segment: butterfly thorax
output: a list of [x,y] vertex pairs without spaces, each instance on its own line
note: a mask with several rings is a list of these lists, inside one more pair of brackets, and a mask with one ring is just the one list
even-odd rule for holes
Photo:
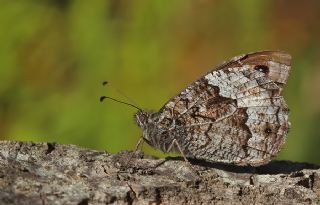
[[165,152],[167,152],[168,149],[172,141],[173,136],[170,136],[169,132],[171,125],[169,124],[163,124],[163,120],[161,120],[161,116],[159,113],[155,112],[149,112],[141,110],[137,112],[134,116],[137,123],[140,128],[142,128],[143,132],[143,137],[144,139],[148,144]]

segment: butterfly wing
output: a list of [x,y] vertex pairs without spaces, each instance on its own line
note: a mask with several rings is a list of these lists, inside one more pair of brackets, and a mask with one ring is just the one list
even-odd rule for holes
[[232,163],[242,165],[248,164],[253,165],[258,165],[266,163],[279,152],[284,143],[290,125],[288,118],[289,109],[282,95],[283,86],[286,84],[290,69],[291,58],[288,54],[278,51],[263,51],[236,57],[214,69],[206,74],[168,101],[160,111],[160,123],[172,118],[174,125],[168,132],[170,137],[176,139],[182,148],[186,156],[216,162]]

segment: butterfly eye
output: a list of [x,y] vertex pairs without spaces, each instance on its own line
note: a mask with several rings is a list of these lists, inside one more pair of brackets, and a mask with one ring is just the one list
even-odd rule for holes
[[264,65],[257,65],[253,68],[256,70],[262,72],[266,74],[269,73],[269,67]]

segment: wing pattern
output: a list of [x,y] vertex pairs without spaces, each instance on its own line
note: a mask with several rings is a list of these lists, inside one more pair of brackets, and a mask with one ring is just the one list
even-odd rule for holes
[[165,151],[171,140],[176,139],[181,146],[184,154],[190,157],[216,162],[232,163],[242,165],[248,164],[257,165],[266,163],[279,152],[283,145],[290,126],[288,119],[289,110],[282,95],[283,87],[289,76],[291,56],[283,52],[273,51],[264,51],[240,56],[232,59],[206,74],[168,101],[157,114],[157,130],[163,130],[161,137],[165,143],[159,147]]

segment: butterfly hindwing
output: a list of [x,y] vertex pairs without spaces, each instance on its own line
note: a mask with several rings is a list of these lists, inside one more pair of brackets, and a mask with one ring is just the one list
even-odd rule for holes
[[167,102],[157,115],[157,129],[166,130],[163,135],[164,141],[176,139],[187,156],[210,161],[253,165],[264,164],[280,151],[289,128],[288,115],[288,108],[282,95],[282,89],[287,80],[290,69],[290,56],[284,52],[272,51],[263,51],[236,57],[214,69],[203,76]]

